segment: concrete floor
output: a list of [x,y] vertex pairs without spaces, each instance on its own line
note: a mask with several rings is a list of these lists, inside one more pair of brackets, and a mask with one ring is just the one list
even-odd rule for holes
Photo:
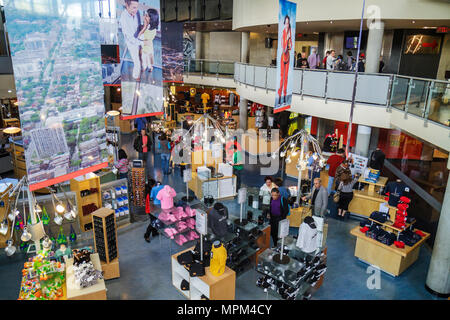
[[[424,289],[431,253],[427,246],[422,247],[418,261],[397,278],[381,272],[380,289],[368,290],[367,281],[370,274],[366,273],[368,266],[354,257],[355,239],[348,232],[360,222],[356,219],[342,221],[329,217],[328,221],[329,225],[327,241],[328,251],[327,263],[328,267],[322,287],[313,296],[313,300],[328,299],[381,299],[385,300],[400,299],[436,299]],[[118,299],[181,300],[186,299],[172,285],[170,255],[185,249],[164,237],[152,239],[151,243],[146,243],[143,237],[148,222],[137,222],[120,229],[118,233],[120,262],[120,278],[106,281],[108,299]],[[21,273],[25,256],[17,253],[11,257],[6,257],[4,250],[0,250],[0,299],[17,299],[19,289]],[[265,293],[255,285],[258,274],[253,270],[249,270],[236,279],[236,299],[263,300],[267,298]],[[168,176],[162,176],[159,155],[149,157],[148,166],[149,175],[165,184],[169,184],[178,192],[184,192],[185,188],[178,169]],[[257,165],[246,165],[242,175],[244,184],[248,186],[261,186],[264,182]],[[231,214],[238,215],[240,210],[237,201],[224,201]],[[131,137],[124,135],[124,145],[130,158],[135,158],[137,153],[131,150]],[[286,185],[296,185],[296,181],[286,178]],[[333,204],[330,200],[331,215],[334,211]],[[291,227],[291,233],[295,235],[298,231]],[[276,299],[272,295],[268,299]]]

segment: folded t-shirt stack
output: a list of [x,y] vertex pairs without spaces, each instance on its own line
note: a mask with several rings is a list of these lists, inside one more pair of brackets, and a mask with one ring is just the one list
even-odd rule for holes
[[186,222],[187,226],[191,229],[194,229],[196,224],[196,220],[192,218],[190,218],[186,220]]
[[166,212],[161,212],[163,213],[159,214],[158,219],[164,223],[164,224],[169,225],[167,224],[172,224],[178,220],[173,214]]
[[189,228],[186,222],[182,221],[180,221],[176,224],[176,228],[179,233],[181,233],[185,231]]
[[186,235],[186,238],[190,241],[195,240],[199,238],[198,233],[193,230],[189,231]]
[[166,228],[165,227],[164,232],[170,239],[174,239],[174,236],[179,233],[178,232],[175,228]]
[[189,206],[184,209],[185,213],[189,216],[187,217],[195,217],[196,215],[196,210],[191,208]]
[[187,242],[189,241],[183,236],[185,235],[179,234],[175,236],[175,242],[179,245],[181,246],[182,245]]

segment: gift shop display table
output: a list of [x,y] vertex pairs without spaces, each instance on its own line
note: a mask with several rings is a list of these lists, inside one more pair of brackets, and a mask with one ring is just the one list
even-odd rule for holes
[[376,266],[385,272],[393,276],[398,276],[410,266],[418,259],[420,248],[429,237],[431,234],[423,232],[426,235],[412,247],[405,245],[405,248],[398,248],[394,245],[389,246],[366,236],[365,234],[360,231],[360,227],[358,226],[351,230],[350,234],[356,237],[355,256],[365,263]]

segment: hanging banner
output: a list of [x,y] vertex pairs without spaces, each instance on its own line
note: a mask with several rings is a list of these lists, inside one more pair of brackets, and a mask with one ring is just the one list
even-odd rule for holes
[[107,155],[104,113],[104,93],[102,81],[99,33],[99,21],[98,10],[90,0],[30,1],[26,0],[5,0],[6,26],[9,38],[19,107],[27,172],[31,190],[42,188],[97,170],[107,166]]
[[120,50],[121,72],[122,114],[122,119],[131,119],[163,114],[163,79],[162,66],[161,43],[160,0],[148,0],[144,2],[146,3],[133,0],[117,0],[117,18],[119,22],[118,33],[118,38]]
[[163,76],[164,82],[183,82],[183,72],[184,68],[183,51],[183,23],[179,22],[171,22],[167,23],[162,23],[163,36],[162,37],[162,46],[163,68]]
[[296,12],[297,4],[295,3],[284,0],[279,0],[279,19],[278,38],[277,61],[276,96],[274,108],[274,114],[290,108],[292,99],[292,91],[293,71],[295,60],[295,41],[296,19]]

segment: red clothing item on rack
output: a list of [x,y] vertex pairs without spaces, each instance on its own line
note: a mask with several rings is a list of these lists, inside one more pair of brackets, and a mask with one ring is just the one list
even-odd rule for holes
[[329,168],[328,175],[331,177],[335,177],[336,171],[336,170],[339,166],[344,160],[344,157],[335,154],[331,156],[330,157],[327,162],[329,164]]

